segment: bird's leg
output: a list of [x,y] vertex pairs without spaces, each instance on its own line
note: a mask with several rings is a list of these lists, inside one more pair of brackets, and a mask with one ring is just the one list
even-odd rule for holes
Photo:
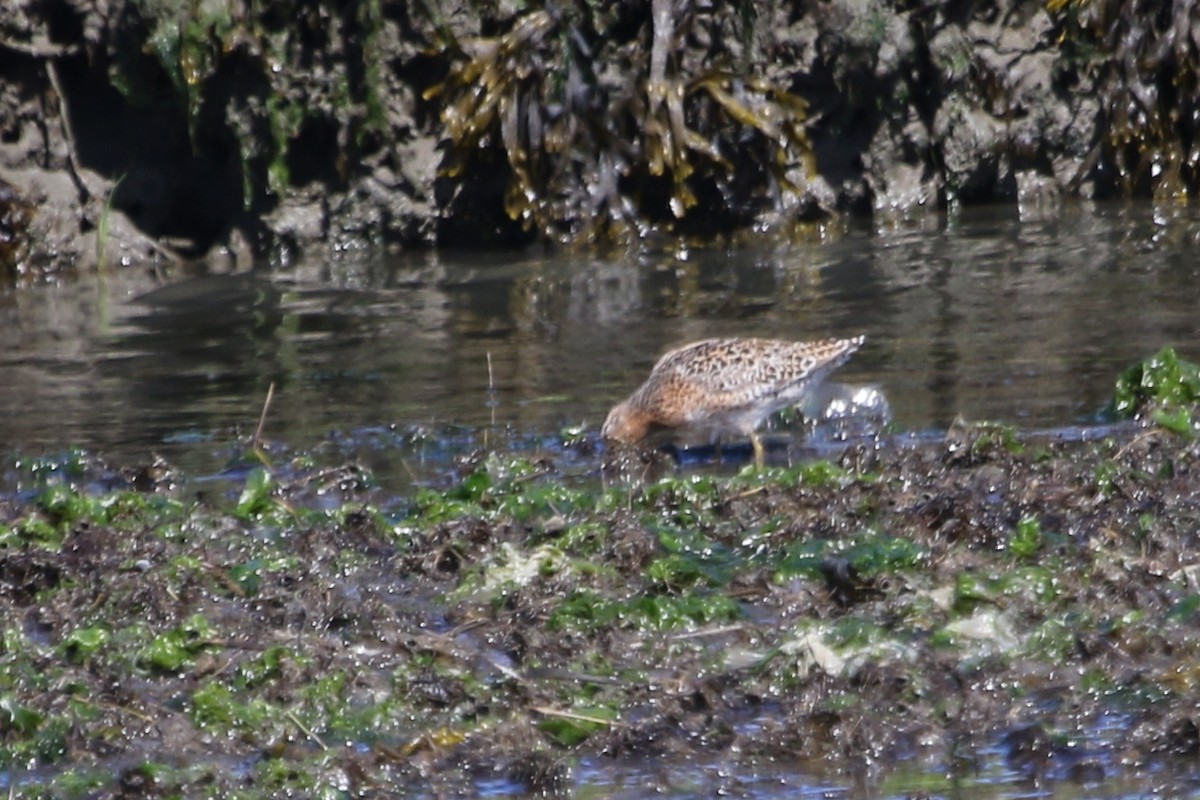
[[718,466],[721,465],[723,456],[722,447],[723,437],[720,431],[714,430],[709,432],[708,442],[712,451],[714,461]]
[[760,473],[764,468],[764,447],[760,437],[757,431],[750,431],[750,440],[753,448],[756,468]]

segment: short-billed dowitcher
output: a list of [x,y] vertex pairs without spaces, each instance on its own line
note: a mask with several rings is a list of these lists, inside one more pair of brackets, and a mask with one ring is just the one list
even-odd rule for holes
[[715,435],[734,433],[750,437],[757,468],[763,468],[764,450],[757,429],[773,412],[801,402],[828,374],[841,365],[863,344],[864,336],[803,342],[748,338],[711,339],[692,343],[668,352],[660,358],[646,381],[628,399],[612,408],[602,429],[602,437],[626,443],[635,443],[659,428],[688,428],[706,430]]

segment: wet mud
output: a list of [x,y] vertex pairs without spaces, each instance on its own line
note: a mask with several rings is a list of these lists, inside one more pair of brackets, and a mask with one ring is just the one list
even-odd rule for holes
[[806,774],[881,779],[905,762],[937,766],[929,772],[961,788],[995,752],[1022,785],[1090,785],[1150,774],[1169,795],[1196,791],[1190,766],[1200,751],[1200,473],[1196,438],[1159,427],[1118,425],[1091,442],[1024,436],[1006,427],[963,423],[935,440],[852,440],[828,459],[721,475],[680,468],[663,452],[606,448],[590,434],[535,456],[482,451],[459,465],[456,477],[401,498],[385,496],[361,467],[322,468],[298,456],[265,468],[250,461],[218,481],[190,481],[162,463],[119,470],[86,455],[21,461],[5,475],[11,491],[0,506],[0,702],[7,783],[25,797],[304,796],[447,796],[501,784],[509,792],[572,793],[579,764],[724,764],[737,777],[790,764]]

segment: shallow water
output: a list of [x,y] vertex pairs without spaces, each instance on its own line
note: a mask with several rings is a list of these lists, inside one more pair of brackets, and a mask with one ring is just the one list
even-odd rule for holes
[[1200,211],[1124,206],[1064,210],[1054,219],[1023,220],[1006,210],[978,210],[892,226],[837,228],[808,242],[753,249],[709,249],[630,258],[472,254],[396,257],[233,275],[178,272],[166,282],[138,269],[7,293],[0,302],[0,439],[10,451],[43,452],[76,443],[118,462],[147,461],[154,452],[203,470],[220,464],[255,428],[269,385],[276,385],[264,435],[297,450],[320,445],[338,457],[362,458],[389,479],[445,470],[453,454],[486,445],[559,449],[562,429],[575,425],[594,435],[608,408],[640,382],[663,349],[708,336],[753,335],[798,339],[866,333],[869,342],[835,378],[850,384],[877,384],[886,395],[900,431],[940,430],[958,415],[1040,429],[1087,425],[1106,403],[1119,370],[1169,343],[1190,359],[1200,358],[1196,310],[1200,305]]

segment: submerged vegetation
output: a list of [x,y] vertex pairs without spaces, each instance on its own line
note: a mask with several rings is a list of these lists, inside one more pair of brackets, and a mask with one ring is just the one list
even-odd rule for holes
[[[560,475],[552,461],[491,452],[465,463],[454,482],[401,499],[381,497],[361,468],[318,470],[304,459],[272,468],[242,467],[225,490],[191,494],[185,481],[162,466],[112,472],[86,454],[16,461],[5,477],[13,490],[0,504],[0,755],[4,781],[22,797],[356,795],[441,796],[501,780],[537,792],[569,791],[574,763],[601,755],[619,760],[653,756],[663,770],[715,757],[747,774],[774,762],[828,776],[916,756],[940,765],[946,788],[969,785],[996,746],[1014,774],[1039,782],[1097,783],[1148,768],[1169,795],[1194,792],[1200,604],[1194,554],[1200,545],[1200,440],[1169,425],[1126,429],[1094,442],[1028,440],[1001,426],[960,424],[939,444],[850,443],[836,460],[719,477],[682,472],[655,479],[615,480],[632,465],[609,462],[600,479]],[[1163,354],[1140,366],[1156,380],[1122,376],[1119,397],[1135,382],[1179,402],[1196,369]]]

